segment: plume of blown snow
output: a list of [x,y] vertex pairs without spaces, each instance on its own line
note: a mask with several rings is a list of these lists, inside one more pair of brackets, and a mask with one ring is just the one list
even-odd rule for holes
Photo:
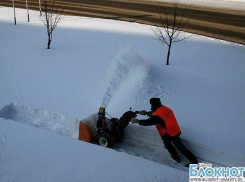
[[149,67],[145,61],[139,53],[131,46],[123,49],[119,51],[119,52],[113,60],[111,66],[109,70],[108,83],[102,102],[101,106],[106,108],[114,94],[115,94],[120,87],[123,82],[128,81],[133,81],[137,82],[144,79],[147,75],[149,71]]

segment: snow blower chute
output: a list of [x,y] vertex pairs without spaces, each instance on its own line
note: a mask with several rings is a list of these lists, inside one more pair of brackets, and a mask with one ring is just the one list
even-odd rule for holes
[[82,140],[88,142],[94,142],[104,147],[111,147],[117,142],[121,142],[124,137],[124,131],[125,127],[129,124],[129,122],[131,119],[136,117],[139,112],[139,111],[134,112],[130,110],[130,111],[125,112],[119,119],[117,118],[109,118],[111,119],[106,118],[105,109],[106,108],[100,107],[98,114],[92,116],[86,119],[86,121],[82,121],[80,122],[79,131],[79,140]]

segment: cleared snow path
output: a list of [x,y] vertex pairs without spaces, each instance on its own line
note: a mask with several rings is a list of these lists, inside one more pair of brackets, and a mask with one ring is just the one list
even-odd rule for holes
[[[188,171],[188,169],[183,166],[189,162],[181,155],[182,160],[181,164],[171,161],[169,154],[164,147],[163,143],[158,134],[157,131],[151,128],[143,127],[136,125],[131,124],[126,128],[125,137],[123,142],[118,144],[114,147],[117,151],[121,151],[150,160],[155,162],[173,167],[181,170]],[[244,166],[245,161],[244,157],[230,153],[225,152],[217,149],[211,148],[207,146],[187,140],[182,139],[185,144],[197,157],[199,162],[206,163],[211,163],[215,166]]]
[[[125,131],[125,138],[123,142],[118,144],[113,147],[117,151],[126,153],[169,166],[178,169],[185,171],[188,171],[188,169],[182,166],[188,162],[183,158],[181,165],[173,162],[169,159],[169,155],[166,149],[164,149],[162,142],[156,131],[151,128],[143,127],[138,127],[140,126],[130,124]],[[29,107],[19,104],[12,103],[9,105],[7,105],[0,110],[0,117],[11,120],[15,121],[46,130],[62,135],[77,139],[78,137],[78,130],[79,120],[77,119],[66,117],[65,115],[52,113],[44,110],[38,109],[33,109]],[[200,162],[207,162],[211,163],[215,166],[244,166],[244,158],[240,156],[207,147],[200,144],[185,140],[184,141],[190,150],[191,149],[198,158]],[[4,148],[4,142],[0,140],[0,145]]]

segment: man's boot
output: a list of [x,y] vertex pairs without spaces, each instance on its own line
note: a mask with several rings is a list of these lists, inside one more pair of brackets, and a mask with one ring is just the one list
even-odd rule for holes
[[182,155],[186,157],[190,162],[189,164],[185,165],[185,167],[189,167],[190,164],[198,164],[197,158],[195,156],[190,150],[186,149],[187,150],[183,150],[181,151]]
[[176,155],[172,156],[174,155],[170,155],[171,159],[172,159],[178,163],[182,162],[181,161],[181,160],[178,154]]

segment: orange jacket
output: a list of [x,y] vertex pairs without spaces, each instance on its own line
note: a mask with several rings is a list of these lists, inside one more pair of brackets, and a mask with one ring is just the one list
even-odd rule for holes
[[163,128],[161,125],[157,124],[155,125],[161,137],[162,136],[166,134],[166,133],[171,136],[175,136],[179,134],[180,134],[181,130],[178,124],[174,114],[172,110],[169,108],[165,106],[163,106],[159,108],[154,112],[153,112],[152,116],[155,116],[153,115],[160,117],[164,122],[165,120],[166,128]]

